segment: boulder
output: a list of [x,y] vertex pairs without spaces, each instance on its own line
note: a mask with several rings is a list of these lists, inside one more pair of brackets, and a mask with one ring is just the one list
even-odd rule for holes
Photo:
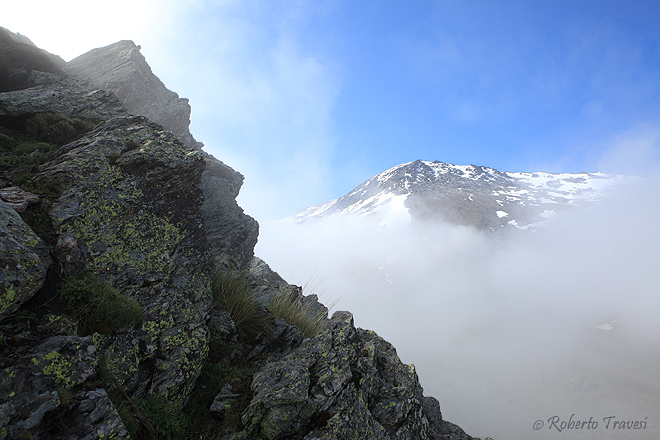
[[41,288],[46,278],[46,273],[52,261],[47,247],[41,238],[39,238],[12,207],[0,199],[0,234],[3,238],[0,242],[0,319],[15,311]]
[[182,402],[192,387],[208,351],[208,329],[205,321],[211,304],[210,286],[212,263],[200,214],[202,195],[199,184],[205,163],[200,152],[188,149],[170,132],[140,116],[125,116],[104,121],[82,138],[64,146],[42,168],[34,181],[44,184],[53,181],[63,182],[63,193],[52,204],[50,215],[60,240],[57,253],[64,256],[64,269],[73,272],[84,266],[120,293],[136,300],[143,308],[144,322],[122,334],[97,335],[95,341],[99,350],[103,350],[113,372],[129,392],[144,396],[155,392]]
[[250,263],[248,270],[250,275],[255,281],[257,284],[265,286],[270,286],[275,288],[286,282],[277,272],[273,271],[267,263],[258,257],[256,255]]
[[16,211],[21,212],[25,211],[29,204],[39,203],[40,199],[38,196],[15,186],[0,189],[0,198]]
[[230,384],[226,384],[221,390],[219,394],[215,397],[210,409],[211,412],[217,415],[222,416],[231,408],[232,404],[237,398],[241,397],[242,394],[234,393]]
[[117,116],[126,115],[127,111],[117,99],[112,92],[97,90],[90,90],[86,88],[86,84],[82,80],[55,74],[33,74],[33,78],[39,85],[30,88],[8,92],[0,94],[0,116],[21,117],[48,112],[65,114],[69,116],[100,120],[107,119]]
[[16,352],[9,357],[0,357],[0,369],[3,379],[0,383],[0,439],[23,438],[75,438],[96,439],[106,437],[128,439],[128,432],[104,389],[98,389],[75,394],[74,389],[89,380],[97,373],[99,362],[96,348],[92,337],[54,336],[37,345],[22,350],[22,356]]
[[214,307],[210,314],[210,317],[208,321],[208,325],[211,332],[215,337],[222,341],[227,341],[236,334],[236,329],[235,324],[231,318],[231,314],[228,312]]
[[401,363],[393,347],[373,332],[355,328],[350,312],[337,312],[324,332],[315,337],[305,339],[301,345],[280,357],[274,357],[262,365],[253,378],[252,385],[254,396],[242,418],[245,429],[228,438],[236,439],[251,438],[283,439],[288,438],[321,439],[352,438],[389,439],[426,439],[435,434],[434,427],[429,421],[430,416],[435,424],[440,416],[438,405],[435,412],[425,409],[433,407],[424,396],[414,366]]
[[54,254],[58,260],[63,274],[68,276],[81,273],[86,267],[88,256],[88,249],[84,241],[76,238],[68,234],[64,233],[59,236],[54,250]]

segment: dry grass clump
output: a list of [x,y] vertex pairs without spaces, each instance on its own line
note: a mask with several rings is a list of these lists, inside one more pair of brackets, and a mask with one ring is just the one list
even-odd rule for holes
[[272,333],[273,327],[272,320],[255,298],[253,291],[248,280],[243,272],[228,270],[215,272],[213,279],[212,288],[214,306],[229,312],[239,333],[246,337],[254,337],[261,333],[266,334]]
[[297,326],[302,330],[306,337],[313,337],[322,331],[325,326],[325,321],[327,317],[327,312],[323,311],[312,311],[310,307],[303,306],[300,296],[291,288],[285,288],[279,290],[272,298],[269,304],[268,308],[273,315],[282,319],[289,324]]
[[312,310],[309,306],[304,306],[300,295],[291,287],[280,288],[269,301],[266,311],[256,299],[253,290],[245,273],[231,270],[225,270],[214,273],[213,288],[214,306],[229,312],[240,334],[247,337],[253,337],[259,334],[270,334],[273,330],[273,317],[282,319],[289,324],[299,327],[307,337],[314,336],[324,329],[327,312]]

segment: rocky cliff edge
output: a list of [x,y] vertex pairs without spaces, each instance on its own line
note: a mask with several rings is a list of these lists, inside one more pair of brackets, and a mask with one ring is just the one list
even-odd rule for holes
[[[235,204],[243,176],[164,128],[116,99],[115,91],[99,89],[86,78],[30,69],[23,88],[0,94],[0,198],[0,392],[0,440],[15,438],[132,438],[321,439],[365,438],[382,439],[471,439],[461,429],[442,419],[438,400],[424,396],[413,365],[403,365],[392,346],[372,332],[356,328],[349,312],[336,312],[331,319],[313,295],[305,297],[298,287],[289,285],[253,254],[259,226]],[[216,298],[222,272],[244,282],[267,326],[249,332]],[[301,326],[276,317],[268,307],[283,292],[293,305],[313,305],[300,309],[320,317],[318,330],[307,334]],[[89,300],[103,293],[115,303],[114,309],[90,319],[102,306]],[[115,70],[116,84],[123,82]]]

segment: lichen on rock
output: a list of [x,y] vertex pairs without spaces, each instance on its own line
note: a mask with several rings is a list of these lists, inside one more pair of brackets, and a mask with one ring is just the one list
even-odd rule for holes
[[254,375],[252,386],[254,396],[243,416],[244,429],[231,438],[256,438],[281,439],[296,435],[307,438],[394,438],[423,439],[429,436],[429,422],[424,413],[422,402],[424,397],[414,369],[401,363],[393,347],[374,333],[355,328],[350,313],[338,312],[324,332],[313,338],[309,338],[282,358],[268,362]]
[[4,237],[0,241],[0,319],[15,311],[26,301],[31,298],[44,283],[46,276],[46,272],[52,261],[47,248],[43,242],[8,204],[0,199],[0,234]]
[[[57,157],[44,165],[36,180],[62,178],[71,183],[68,189],[52,204],[51,215],[57,234],[72,236],[84,241],[88,254],[87,268],[125,295],[137,300],[144,309],[144,322],[126,335],[104,338],[101,343],[111,364],[118,366],[116,374],[133,389],[183,397],[192,386],[207,350],[208,332],[203,320],[210,306],[210,254],[206,245],[199,209],[202,199],[198,185],[205,163],[200,153],[187,149],[175,136],[143,117],[128,116],[108,120],[79,140],[62,148]],[[140,385],[143,368],[155,372],[150,387]],[[153,347],[143,353],[138,347]]]
[[[101,432],[108,435],[113,433],[116,438],[126,438],[127,432],[116,410],[104,390],[98,390],[87,398],[94,406],[94,411],[76,411],[80,399],[73,396],[73,390],[97,374],[99,361],[98,354],[92,337],[64,336],[54,336],[37,345],[24,349],[22,356],[18,353],[0,360],[0,439],[19,438],[43,438],[36,434],[43,432],[47,429],[57,438],[73,438],[65,433],[70,429],[84,435],[77,438],[100,438],[89,434]],[[57,419],[65,416],[68,410],[68,417],[75,417],[78,422],[63,425],[53,425],[51,418]]]

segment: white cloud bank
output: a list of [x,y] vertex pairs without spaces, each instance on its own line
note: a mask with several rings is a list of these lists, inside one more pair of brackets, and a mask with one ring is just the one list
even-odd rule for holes
[[[309,280],[295,278],[306,271],[325,279],[321,285],[326,303],[341,297],[336,309],[353,311],[357,326],[374,330],[396,347],[403,362],[416,364],[425,393],[439,398],[445,418],[462,426],[472,435],[488,435],[501,439],[557,438],[558,432],[532,430],[534,420],[546,420],[555,415],[567,419],[572,415],[600,420],[608,416],[639,420],[649,416],[647,430],[627,433],[630,437],[599,430],[583,438],[622,438],[651,439],[659,436],[660,392],[657,369],[660,364],[660,244],[660,183],[649,179],[644,186],[630,186],[597,204],[556,217],[539,235],[529,234],[503,244],[473,229],[442,224],[413,225],[403,223],[385,228],[352,218],[332,219],[313,225],[262,223],[263,233],[256,252],[289,281],[303,284]],[[612,330],[602,330],[596,326],[612,323]]]

